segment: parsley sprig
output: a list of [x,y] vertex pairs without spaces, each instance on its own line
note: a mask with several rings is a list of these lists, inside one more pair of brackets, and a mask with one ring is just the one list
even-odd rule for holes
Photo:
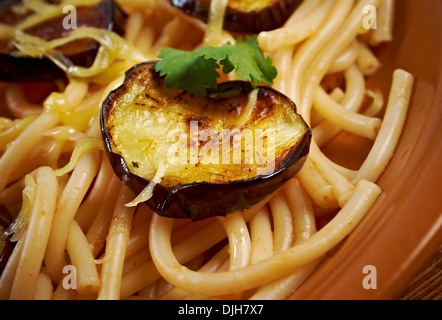
[[277,75],[277,69],[272,65],[272,61],[270,57],[265,57],[258,45],[257,35],[243,39],[238,37],[234,45],[229,43],[216,47],[207,46],[199,48],[193,51],[184,51],[171,48],[166,48],[162,49],[159,55],[160,60],[155,64],[155,69],[161,76],[165,76],[165,83],[166,87],[177,87],[181,89],[195,94],[203,98],[207,93],[207,87],[217,89],[217,79],[221,77],[217,70],[221,68],[224,74],[228,74],[235,69],[237,76],[246,81],[250,81],[256,86],[261,82],[269,85],[273,85],[273,80]]

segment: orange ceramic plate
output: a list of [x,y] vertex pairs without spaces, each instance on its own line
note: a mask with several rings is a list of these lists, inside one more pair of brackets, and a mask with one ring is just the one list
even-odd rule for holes
[[[416,78],[412,102],[404,132],[394,157],[379,182],[384,191],[381,197],[354,232],[324,259],[314,273],[293,295],[293,299],[397,299],[408,283],[431,257],[442,242],[442,32],[442,1],[438,0],[402,0],[396,2],[395,42],[378,48],[377,52],[384,66],[374,80],[388,95],[393,69],[402,68],[413,74]],[[363,285],[364,276],[376,276],[376,289],[365,289]],[[364,273],[364,266],[373,266],[368,273]]]

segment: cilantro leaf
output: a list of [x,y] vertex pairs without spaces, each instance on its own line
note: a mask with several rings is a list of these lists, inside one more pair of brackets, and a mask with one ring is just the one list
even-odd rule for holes
[[199,48],[193,51],[185,51],[169,48],[162,49],[159,56],[162,59],[156,63],[155,69],[161,76],[165,76],[165,85],[168,87],[177,87],[186,91],[196,94],[201,97],[207,95],[207,87],[217,89],[217,79],[221,77],[217,70],[222,67],[222,73],[227,74],[235,70],[237,75],[244,80],[252,82],[255,86],[261,82],[269,85],[273,84],[273,80],[277,74],[276,68],[272,65],[272,61],[270,57],[265,58],[257,43],[257,35],[243,40],[240,38],[236,39],[235,45],[228,43],[218,47],[212,47],[208,46]]
[[263,54],[258,45],[257,37],[256,35],[250,38],[246,38],[244,42],[239,38],[237,40],[235,46],[246,52],[256,61],[260,75],[256,80],[264,82],[266,84],[271,85],[273,84],[273,80],[277,75],[277,69],[272,65],[272,61],[270,57],[265,58]]
[[228,56],[226,60],[220,62],[224,67],[233,66],[236,70],[238,76],[245,80],[251,81],[255,85],[262,81],[264,84],[273,85],[273,80],[277,75],[277,69],[272,65],[272,61],[269,56],[266,60],[257,43],[257,36],[256,36],[246,38],[244,41],[240,38],[237,39],[235,45],[231,48],[234,48],[234,52],[232,55]]
[[162,50],[160,57],[164,58],[155,64],[155,70],[160,72],[160,76],[165,76],[165,83],[166,87],[177,87],[196,94],[201,97],[206,95],[206,85],[212,88],[217,88],[217,83],[216,79],[220,77],[219,73],[215,70],[219,67],[216,60],[212,58],[207,59],[203,56],[197,55],[192,52],[178,50],[170,48],[166,48]]

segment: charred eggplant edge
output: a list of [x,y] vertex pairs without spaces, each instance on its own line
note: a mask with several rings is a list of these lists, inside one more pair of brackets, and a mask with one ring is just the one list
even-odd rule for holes
[[[189,218],[195,221],[215,216],[224,216],[231,213],[242,211],[251,207],[272,194],[300,171],[308,156],[312,134],[311,130],[302,117],[298,115],[306,128],[306,132],[298,143],[290,148],[278,167],[271,174],[257,176],[253,178],[219,184],[204,182],[196,182],[188,184],[181,184],[174,187],[167,187],[157,184],[154,189],[152,197],[145,203],[154,211],[162,216],[174,218]],[[115,173],[120,179],[127,186],[137,195],[143,191],[150,181],[131,172],[122,156],[112,151],[111,139],[106,131],[105,119],[108,109],[112,107],[113,102],[120,92],[126,90],[126,83],[136,69],[148,65],[153,64],[157,61],[148,61],[136,65],[127,71],[123,84],[111,92],[103,102],[100,114],[100,122],[105,152]],[[283,94],[269,87],[257,86],[262,90],[270,90],[284,96]],[[293,107],[296,113],[296,105],[287,97]]]
[[[303,0],[279,0],[274,3],[259,10],[249,10],[239,9],[227,6],[224,21],[224,29],[235,32],[256,34],[262,31],[269,31],[281,27],[289,17],[299,6]],[[169,0],[172,5],[180,9],[187,14],[207,23],[210,9],[210,0],[191,0],[183,1]]]

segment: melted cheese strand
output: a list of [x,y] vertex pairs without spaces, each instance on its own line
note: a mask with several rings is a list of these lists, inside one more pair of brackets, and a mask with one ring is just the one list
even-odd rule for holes
[[205,45],[214,46],[220,44],[221,39],[221,35],[223,30],[224,17],[228,1],[229,0],[213,0],[210,4],[209,18],[208,21],[206,32],[204,37],[204,41]]
[[254,89],[249,93],[247,105],[245,107],[243,111],[237,120],[235,124],[237,128],[243,128],[244,124],[246,123],[253,111],[257,101],[259,89]]
[[158,169],[154,177],[143,191],[132,201],[126,204],[126,207],[134,207],[138,205],[140,203],[144,202],[148,200],[152,197],[154,187],[159,183],[160,183],[166,172],[166,168],[167,168],[163,161],[160,161]]

